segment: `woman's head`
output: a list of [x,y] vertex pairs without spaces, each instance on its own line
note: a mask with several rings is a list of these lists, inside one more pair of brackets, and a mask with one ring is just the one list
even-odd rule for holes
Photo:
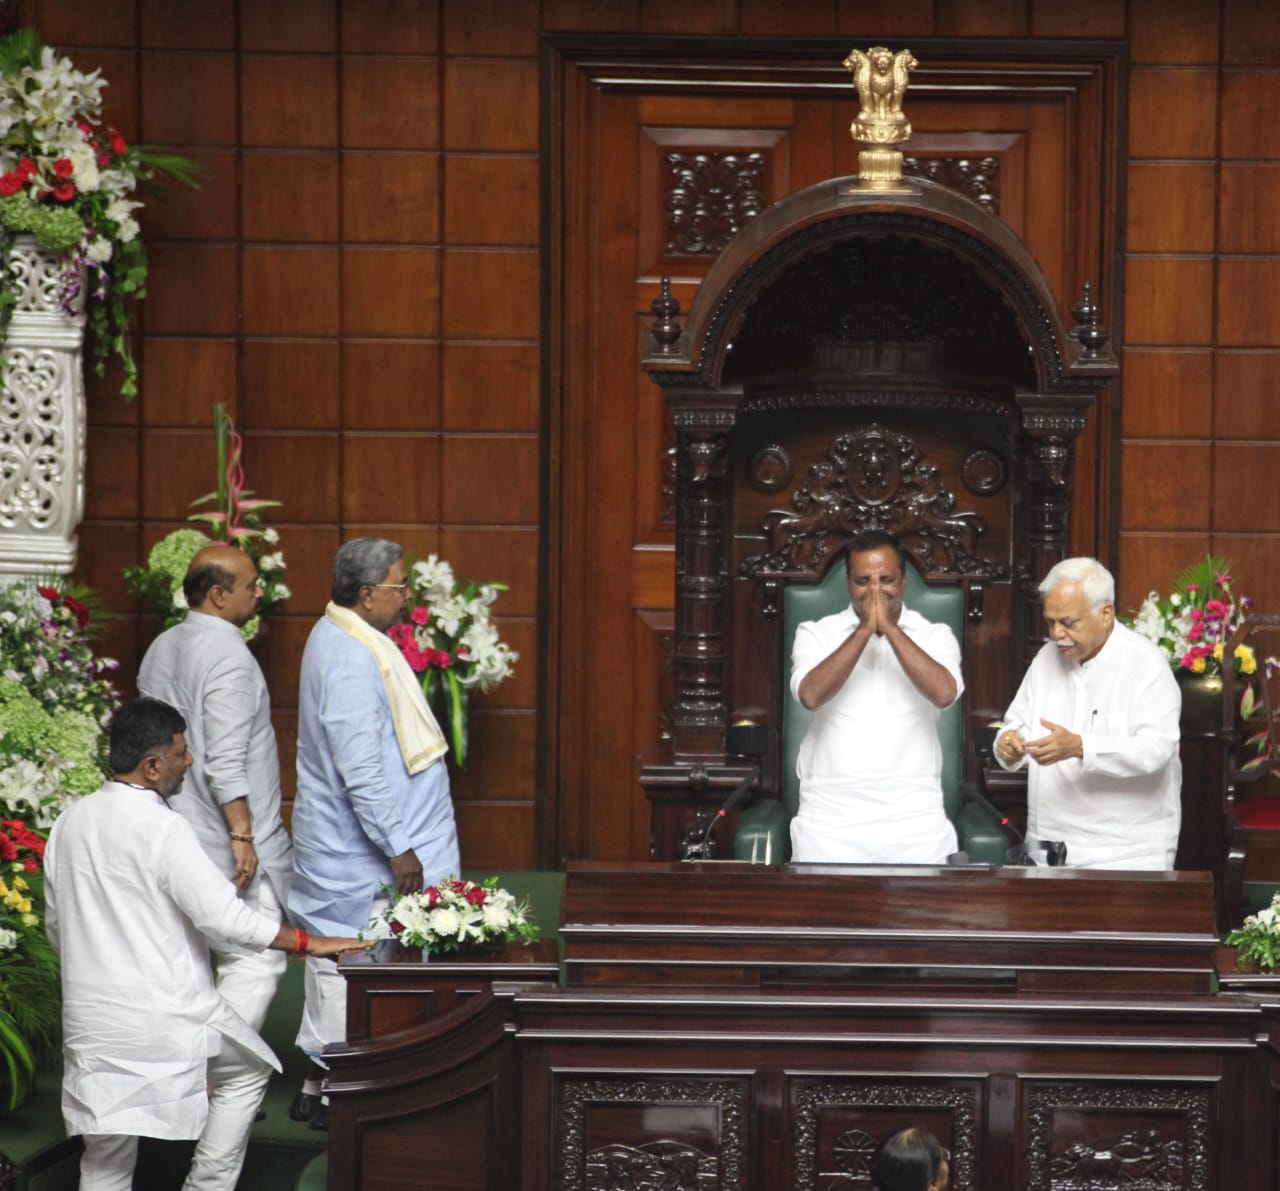
[[895,1132],[881,1143],[870,1159],[869,1171],[875,1191],[944,1191],[949,1181],[949,1157],[932,1134],[926,1130],[910,1127]]

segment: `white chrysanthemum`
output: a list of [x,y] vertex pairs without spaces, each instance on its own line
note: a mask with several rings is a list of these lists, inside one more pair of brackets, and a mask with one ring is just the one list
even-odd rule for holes
[[492,899],[482,909],[483,922],[486,928],[494,931],[505,932],[512,924],[512,913],[508,906]]
[[85,255],[89,260],[99,263],[104,263],[110,260],[113,252],[113,245],[111,241],[102,237],[96,237],[88,245]]
[[0,952],[12,950],[16,949],[18,942],[18,936],[15,931],[5,928],[0,928]]
[[457,938],[462,923],[461,916],[456,909],[443,905],[439,905],[428,914],[428,923],[433,934],[441,938]]
[[73,164],[73,181],[80,192],[91,192],[99,190],[100,174],[94,149],[80,138],[77,142],[68,147],[65,155]]

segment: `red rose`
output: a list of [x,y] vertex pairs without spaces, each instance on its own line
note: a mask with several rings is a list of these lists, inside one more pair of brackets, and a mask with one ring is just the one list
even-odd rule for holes
[[15,173],[7,173],[0,177],[0,196],[6,197],[10,197],[18,193],[22,188],[24,184],[22,179]]
[[434,907],[439,900],[439,892],[438,888],[433,886],[424,890],[424,895],[427,899],[428,907]]
[[7,836],[0,836],[0,860],[9,861],[17,860],[17,846],[15,842]]
[[24,871],[29,873],[38,871],[39,867],[38,862],[32,858],[26,858],[23,863]]
[[61,202],[68,202],[75,197],[76,191],[74,184],[70,182],[62,182],[53,188],[53,194],[56,199]]
[[390,928],[393,934],[398,935],[402,933],[405,929],[405,925],[398,921],[394,920],[390,923]]
[[72,162],[68,159],[63,158],[56,161],[54,165],[54,176],[61,179],[68,179],[72,177],[74,173],[74,167]]
[[90,610],[86,605],[73,597],[65,596],[62,601],[65,607],[73,613],[79,627],[83,629],[87,627],[91,618]]
[[106,167],[110,162],[110,156],[104,152],[97,155],[97,163],[99,167]]
[[127,149],[127,145],[123,137],[113,128],[109,128],[108,133],[112,151],[117,155],[121,155],[125,153]]
[[37,586],[38,593],[46,599],[52,601],[59,598],[59,593],[57,589],[49,586]]
[[477,886],[468,891],[466,895],[466,900],[470,905],[478,907],[483,906],[487,899],[487,892],[484,888]]
[[14,172],[25,182],[38,175],[38,169],[33,160],[28,158],[23,158],[18,164]]

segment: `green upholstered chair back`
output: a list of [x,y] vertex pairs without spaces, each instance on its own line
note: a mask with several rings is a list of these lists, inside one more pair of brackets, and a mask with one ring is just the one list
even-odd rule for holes
[[[798,624],[836,613],[848,605],[849,599],[845,566],[842,560],[833,565],[821,582],[811,585],[789,584],[784,591],[782,645],[785,680],[783,688],[781,799],[790,817],[798,811],[799,783],[795,768],[799,749],[811,715],[790,693],[791,651]],[[904,605],[935,623],[947,624],[963,648],[964,592],[958,587],[928,586],[913,565],[907,565]],[[962,700],[943,711],[938,724],[943,760],[941,780],[947,815],[954,820],[962,804],[963,743]]]

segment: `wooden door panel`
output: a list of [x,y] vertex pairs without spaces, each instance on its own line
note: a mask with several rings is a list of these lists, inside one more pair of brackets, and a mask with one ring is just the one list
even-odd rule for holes
[[[639,370],[639,341],[663,275],[686,311],[729,226],[796,189],[857,169],[857,149],[847,131],[858,105],[851,85],[830,69],[848,50],[832,48],[831,63],[772,42],[726,43],[707,61],[692,47],[664,45],[662,53],[628,50],[621,39],[574,49],[568,36],[550,57],[551,330],[549,343],[552,507],[548,713],[545,778],[553,809],[547,826],[548,860],[642,858],[648,854],[648,811],[637,781],[640,756],[661,745],[664,680],[668,686],[674,598],[672,426],[662,393]],[[920,61],[906,107],[917,134],[905,150],[962,179],[986,169],[999,178],[993,203],[1038,259],[1061,306],[1069,308],[1085,278],[1109,282],[1111,234],[1104,235],[1102,214],[1113,145],[1098,151],[1104,129],[1098,77],[1115,66],[1108,56],[1063,68],[1059,56],[1030,68],[965,59],[948,75],[945,61],[929,74],[929,52],[912,44]],[[1100,453],[1096,433],[1083,444],[1089,540],[1100,531],[1092,470]],[[697,235],[680,237],[692,218],[701,220]]]

